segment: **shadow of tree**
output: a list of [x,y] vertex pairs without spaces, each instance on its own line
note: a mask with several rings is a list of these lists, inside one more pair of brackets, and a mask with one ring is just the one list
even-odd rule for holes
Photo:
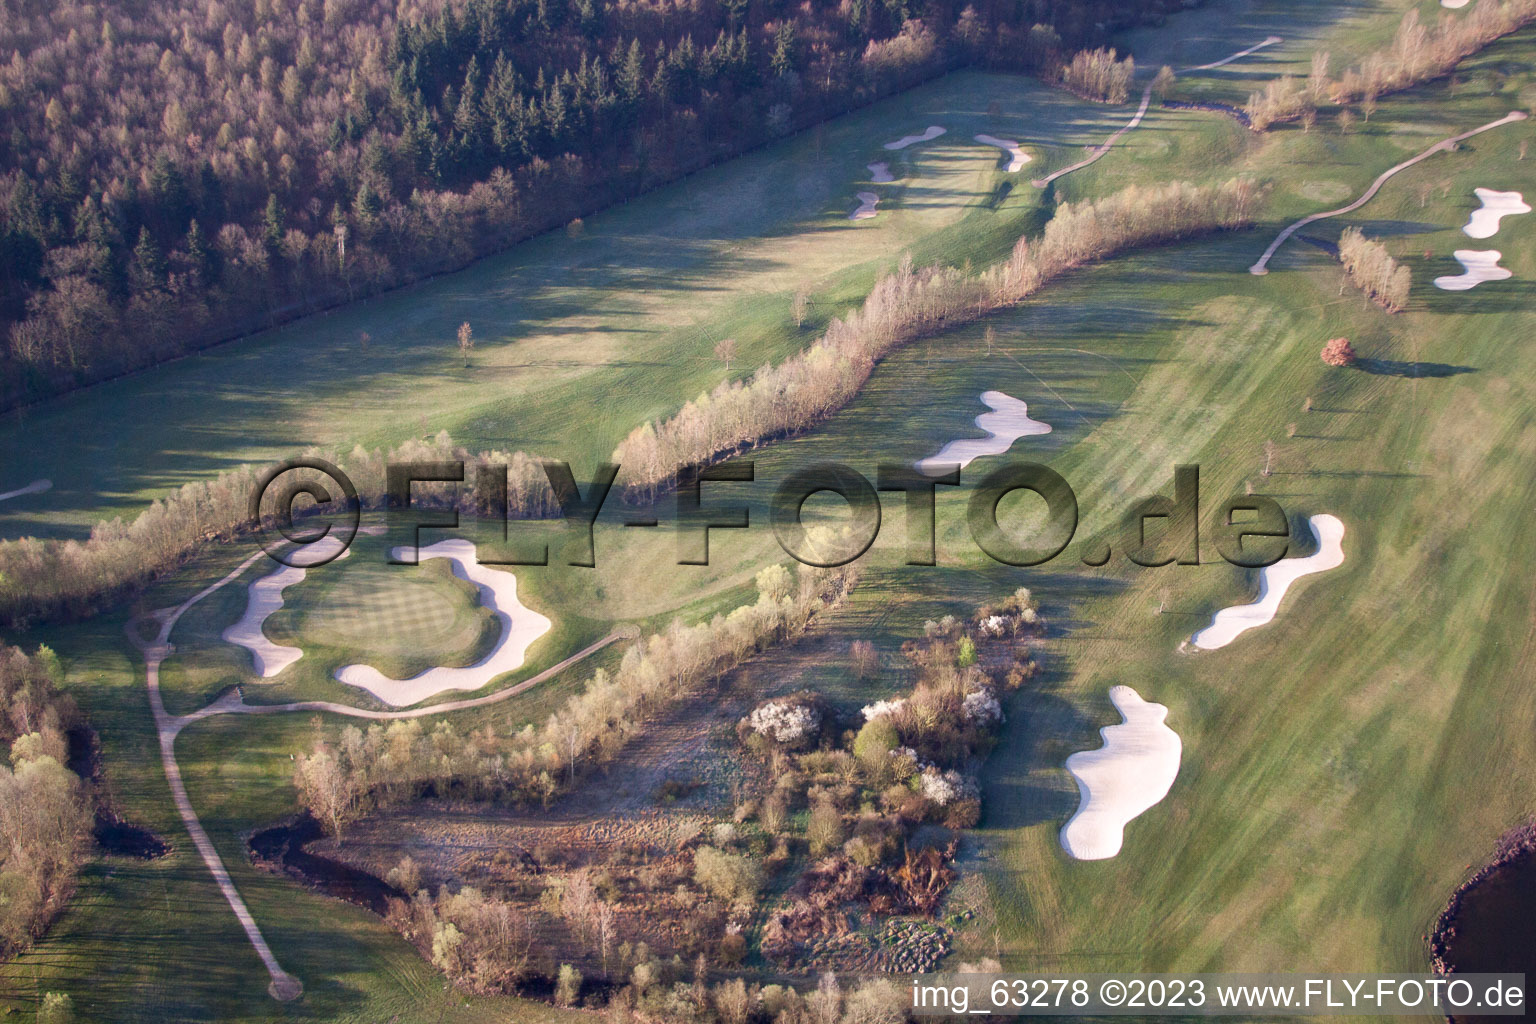
[[1475,367],[1429,362],[1412,362],[1396,360],[1361,358],[1354,364],[1359,370],[1375,375],[1420,378],[1444,378],[1477,372]]

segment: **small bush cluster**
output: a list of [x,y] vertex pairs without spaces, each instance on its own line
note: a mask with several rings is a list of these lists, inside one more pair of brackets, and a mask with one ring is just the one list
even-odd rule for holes
[[1135,74],[1135,61],[1129,54],[1122,60],[1117,60],[1117,51],[1111,47],[1079,51],[1061,69],[1061,79],[1066,88],[1080,96],[1115,104],[1125,103],[1129,96],[1129,88]]
[[67,731],[81,723],[72,699],[57,690],[63,676],[53,652],[42,646],[31,656],[16,647],[0,646],[0,746],[9,749],[11,767],[0,766],[0,958],[11,957],[41,935],[74,890],[84,840],[91,823],[91,803],[78,776],[68,769]]
[[1366,239],[1358,228],[1346,228],[1341,234],[1339,242],[1339,259],[1349,280],[1373,301],[1389,312],[1396,313],[1407,307],[1411,285],[1410,270],[1392,258],[1383,244],[1378,241]]
[[[772,760],[774,785],[759,803],[761,823],[768,833],[803,841],[811,860],[763,929],[762,952],[780,962],[793,960],[802,946],[821,934],[841,934],[847,927],[845,907],[857,904],[876,914],[932,914],[955,874],[949,863],[954,847],[909,845],[914,831],[926,822],[957,830],[977,823],[981,804],[975,776],[980,757],[991,747],[1003,717],[1000,697],[1029,679],[1035,664],[1012,641],[1040,624],[1029,590],[1021,589],[1002,603],[981,607],[968,621],[950,617],[927,624],[924,639],[903,646],[916,675],[915,687],[907,694],[871,703],[840,733],[830,722],[807,750],[762,743],[750,726],[743,729],[749,748]],[[804,694],[767,701],[761,706],[808,706],[815,698]],[[788,821],[797,806],[806,810],[803,834],[796,836]]]

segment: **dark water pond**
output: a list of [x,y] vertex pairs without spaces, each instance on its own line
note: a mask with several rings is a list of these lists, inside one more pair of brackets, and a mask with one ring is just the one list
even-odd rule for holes
[[98,813],[93,828],[93,837],[102,849],[110,855],[152,860],[166,855],[171,849],[158,835],[146,828],[119,819],[108,814]]
[[[1434,937],[1434,951],[1445,967],[1458,974],[1524,972],[1529,980],[1536,981],[1536,849],[1531,845],[1532,835],[1509,838],[1491,865],[1478,873],[1453,899]],[[1455,1021],[1508,1021],[1510,1017],[1484,1017],[1456,1015]]]
[[307,852],[303,846],[323,837],[323,829],[313,817],[306,814],[293,821],[258,831],[251,836],[248,845],[254,859],[278,866],[286,873],[322,892],[366,908],[381,916],[386,912],[388,898],[403,898],[404,894],[373,875],[334,860]]

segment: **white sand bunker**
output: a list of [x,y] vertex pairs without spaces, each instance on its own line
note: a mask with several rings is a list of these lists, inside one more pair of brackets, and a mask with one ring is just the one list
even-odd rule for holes
[[977,142],[1002,149],[1012,157],[1006,169],[1008,173],[1018,172],[1032,158],[1024,152],[1017,141],[998,138],[987,134],[978,134],[973,137]]
[[1248,630],[1268,623],[1274,618],[1289,586],[1300,577],[1333,569],[1342,564],[1345,559],[1341,544],[1345,529],[1341,520],[1329,513],[1310,516],[1308,522],[1318,542],[1318,550],[1310,556],[1284,559],[1261,570],[1259,600],[1250,604],[1228,607],[1217,612],[1209,626],[1192,635],[1191,643],[1201,650],[1214,650],[1225,646]]
[[1450,9],[1460,9],[1465,7],[1471,0],[1441,0],[1441,6]]
[[[305,567],[284,566],[251,583],[248,589],[248,602],[244,613],[238,621],[223,631],[221,639],[252,651],[256,672],[264,678],[274,676],[304,656],[300,648],[274,644],[263,632],[264,622],[284,605],[283,590],[304,579],[307,572]],[[334,556],[340,541],[328,535],[306,549],[306,560],[312,565]],[[338,557],[344,558],[350,555],[349,548]]]
[[1124,828],[1130,821],[1163,800],[1175,780],[1180,766],[1182,747],[1180,737],[1166,725],[1167,707],[1143,700],[1131,686],[1117,685],[1109,689],[1109,697],[1124,719],[1122,724],[1101,728],[1102,748],[1071,754],[1064,764],[1079,785],[1080,807],[1059,833],[1061,845],[1071,857],[1081,860],[1101,860],[1115,857],[1122,848]]
[[860,202],[860,206],[849,216],[849,220],[873,219],[876,214],[876,208],[879,198],[877,194],[869,192],[857,192],[856,197]]
[[920,135],[909,135],[895,141],[884,144],[884,149],[892,151],[900,150],[917,143],[929,141],[946,133],[946,129],[940,126],[930,126]]
[[399,707],[413,705],[447,690],[476,690],[497,677],[522,667],[528,647],[553,627],[550,619],[524,606],[517,597],[516,577],[511,573],[478,565],[473,543],[464,539],[443,540],[419,551],[419,560],[450,558],[454,574],[478,586],[484,605],[495,612],[502,625],[501,635],[492,651],[477,664],[461,668],[435,667],[406,680],[391,680],[373,667],[359,664],[337,669],[335,679],[366,690],[390,706]]
[[891,173],[887,162],[874,162],[866,165],[871,174],[871,180],[876,183],[892,183],[895,179]]
[[1484,282],[1504,280],[1513,276],[1511,271],[1497,265],[1502,255],[1499,250],[1456,250],[1452,255],[1465,268],[1463,274],[1436,277],[1432,283],[1438,288],[1450,291],[1462,291],[1471,289]]
[[1473,191],[1483,206],[1471,214],[1469,221],[1462,231],[1470,237],[1480,239],[1489,238],[1499,231],[1501,217],[1530,213],[1532,207],[1524,202],[1522,193],[1518,191],[1500,191],[1479,187]]
[[935,455],[919,461],[915,468],[927,475],[941,475],[956,465],[964,467],[977,458],[1005,453],[1019,437],[1051,433],[1052,426],[1029,417],[1027,404],[1000,391],[990,390],[981,394],[980,400],[995,411],[978,415],[974,421],[977,427],[988,432],[989,437],[961,439],[949,442]]
[[0,493],[0,502],[25,495],[45,492],[53,487],[52,481],[48,479],[38,479],[23,487],[8,492]]

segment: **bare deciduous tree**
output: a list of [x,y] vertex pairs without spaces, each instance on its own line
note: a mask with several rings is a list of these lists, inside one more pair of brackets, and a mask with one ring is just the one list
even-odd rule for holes
[[1346,228],[1341,234],[1339,242],[1339,257],[1347,279],[1363,291],[1367,297],[1388,311],[1394,313],[1402,311],[1407,305],[1411,288],[1411,275],[1409,269],[1392,258],[1382,243],[1366,239],[1358,228]]
[[463,322],[457,330],[457,345],[464,362],[466,368],[470,366],[469,355],[474,345],[473,334],[471,326],[468,322]]
[[1135,73],[1134,59],[1129,55],[1123,60],[1117,60],[1117,51],[1111,47],[1080,51],[1061,69],[1062,82],[1070,90],[1085,97],[1116,104],[1123,103],[1128,99],[1130,83]]
[[791,314],[797,328],[804,326],[810,302],[809,290],[803,286],[796,290],[791,303]]
[[878,668],[878,656],[873,644],[867,640],[855,640],[850,646],[850,654],[856,676],[861,679],[868,679],[874,677]]
[[731,365],[737,355],[737,342],[731,338],[726,338],[717,343],[713,350],[715,358],[722,362],[726,373],[730,373]]

